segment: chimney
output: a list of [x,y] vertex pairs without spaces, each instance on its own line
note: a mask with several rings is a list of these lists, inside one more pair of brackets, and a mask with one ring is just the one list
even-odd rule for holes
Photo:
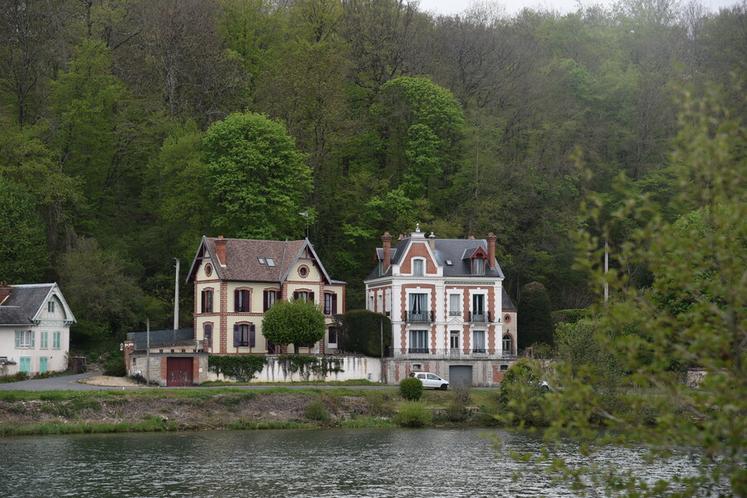
[[496,235],[491,232],[487,236],[488,248],[488,262],[490,270],[495,270],[496,268],[495,256],[496,248]]
[[227,262],[226,257],[226,241],[222,234],[214,241],[215,245],[216,256],[220,265],[225,268]]
[[428,237],[429,241],[428,240],[431,250],[434,251],[436,250],[436,237],[433,231],[432,231]]
[[6,284],[6,282],[0,282],[0,305],[3,303],[10,294],[11,291],[11,287]]
[[392,238],[388,231],[385,231],[381,238],[383,246],[383,259],[382,272],[385,273],[389,268],[391,261],[391,242]]

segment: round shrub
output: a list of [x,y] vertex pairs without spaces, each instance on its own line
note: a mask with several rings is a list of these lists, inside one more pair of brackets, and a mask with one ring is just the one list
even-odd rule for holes
[[317,400],[313,401],[306,406],[304,413],[305,418],[312,420],[321,422],[325,422],[329,421],[330,417],[329,412],[325,406],[321,401]]
[[432,413],[422,403],[416,402],[407,402],[402,404],[398,412],[394,418],[395,423],[396,423],[402,427],[411,427],[413,428],[424,427],[431,424],[432,420]]
[[402,380],[399,385],[401,397],[405,399],[411,401],[416,401],[420,399],[422,395],[423,390],[423,386],[422,382],[418,379],[413,377],[409,377]]

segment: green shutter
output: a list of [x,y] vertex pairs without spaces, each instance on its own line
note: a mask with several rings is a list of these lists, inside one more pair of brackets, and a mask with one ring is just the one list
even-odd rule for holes
[[35,335],[36,335],[34,330],[30,330],[31,338],[31,347],[32,349],[35,348]]
[[21,334],[24,332],[16,330],[18,331],[15,331],[15,345],[16,349],[20,348],[21,344]]
[[41,374],[46,373],[48,368],[48,358],[46,357],[40,357],[39,372]]

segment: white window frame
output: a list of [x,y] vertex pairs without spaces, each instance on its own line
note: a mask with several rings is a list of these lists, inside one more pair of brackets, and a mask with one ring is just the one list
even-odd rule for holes
[[[425,258],[419,257],[413,257],[411,261],[412,261],[412,276],[421,277],[426,275],[426,263]],[[422,272],[420,273],[416,272],[416,263],[418,263],[422,264]]]
[[40,334],[40,349],[44,350],[49,349],[49,332],[47,331],[41,331]]
[[[487,353],[487,335],[485,330],[479,329],[481,330],[473,330],[472,335],[472,353]],[[482,334],[482,348],[476,348],[475,346],[477,345],[476,336],[478,334]]]
[[31,330],[15,330],[15,341],[16,349],[34,349],[35,345],[35,331]]
[[53,332],[53,342],[52,349],[59,350],[61,349],[61,332],[57,331]]
[[54,313],[55,311],[55,304],[54,300],[50,300],[49,302],[48,300],[48,313]]
[[[463,316],[463,294],[460,292],[448,292],[449,299],[448,304],[449,308],[448,309],[448,313],[449,317],[459,316]],[[456,296],[458,299],[458,306],[456,309],[452,308],[452,299]]]

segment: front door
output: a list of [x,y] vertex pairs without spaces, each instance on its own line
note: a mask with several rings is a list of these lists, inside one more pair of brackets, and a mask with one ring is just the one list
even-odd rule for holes
[[27,374],[31,372],[31,358],[29,357],[20,357],[20,372],[25,373]]
[[167,365],[167,386],[191,386],[193,383],[193,357],[166,357]]
[[41,374],[43,374],[47,372],[48,368],[48,358],[46,357],[40,357],[39,372]]

